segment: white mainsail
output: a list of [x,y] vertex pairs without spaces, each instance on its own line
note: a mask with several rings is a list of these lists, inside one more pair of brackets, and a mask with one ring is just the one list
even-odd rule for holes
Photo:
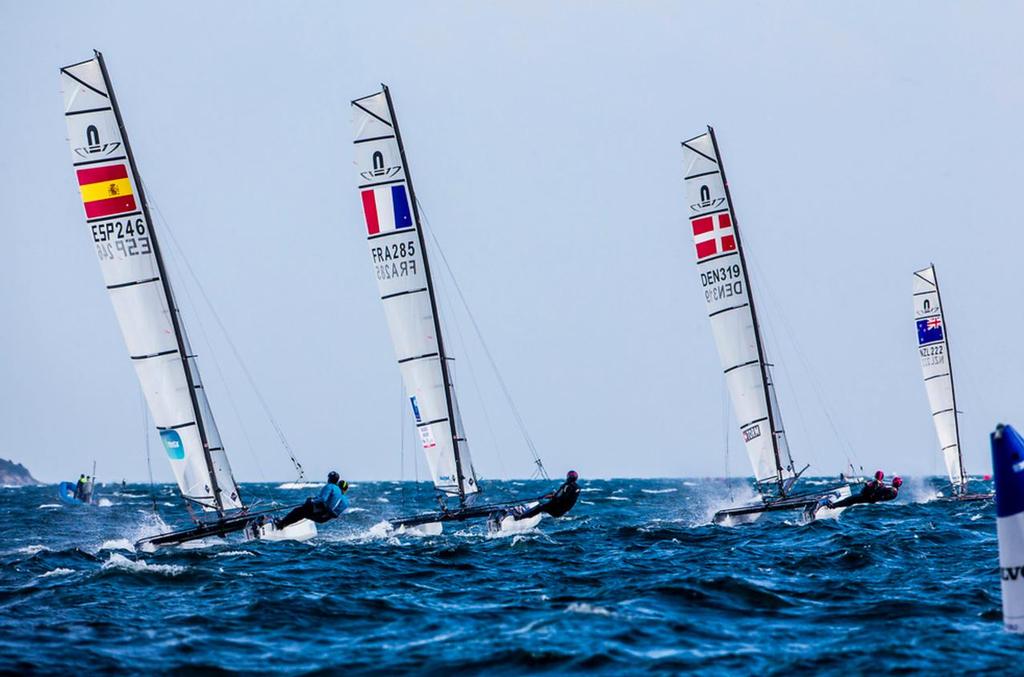
[[919,355],[927,394],[940,447],[954,492],[959,494],[965,490],[967,480],[962,463],[958,416],[946,327],[934,264],[927,268],[913,272],[913,285],[914,318],[917,331]]
[[86,222],[128,351],[179,487],[186,499],[204,510],[221,512],[244,507],[201,382],[198,367],[174,299],[118,108],[100,53],[92,59],[61,68],[60,75],[72,160],[86,214]]
[[461,499],[479,490],[461,421],[444,344],[425,244],[403,148],[389,93],[386,86],[382,91],[352,102],[357,179],[363,208],[371,260],[414,422],[437,490]]
[[761,486],[775,484],[784,494],[787,482],[796,476],[784,430],[768,362],[765,356],[735,216],[713,130],[708,126],[708,131],[683,143],[687,213],[695,243],[697,267],[707,310],[733,408],[757,483]]

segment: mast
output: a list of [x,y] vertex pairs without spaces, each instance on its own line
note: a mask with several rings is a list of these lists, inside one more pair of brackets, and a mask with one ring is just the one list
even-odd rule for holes
[[957,408],[955,390],[955,380],[953,376],[952,364],[948,333],[937,275],[934,264],[930,263],[936,294],[946,347],[946,353],[947,367],[949,375],[952,403],[960,476],[960,493],[966,492],[967,484],[967,479],[963,464],[962,447],[960,442],[959,419],[959,412]]
[[[786,493],[777,434],[775,427],[775,416],[773,405],[768,386],[769,380],[763,343],[752,291],[748,289],[748,302],[753,322],[753,326],[765,399],[777,473],[777,482],[780,496],[784,497]],[[745,258],[736,213],[731,196],[726,174],[713,127],[708,125],[708,130],[712,143],[724,187],[726,201],[733,219],[733,229],[736,241],[736,247],[744,271],[749,271]]]
[[175,298],[172,292],[163,257],[160,249],[145,195],[143,183],[132,152],[128,136],[102,54],[98,50],[94,50],[106,88],[110,98],[111,105],[124,145],[126,157],[134,175],[139,178],[137,188],[139,195],[140,207],[150,228],[150,239],[160,278],[168,302],[170,318],[174,331],[180,357],[182,361],[196,423],[202,445],[216,510],[219,517],[224,514],[222,497],[215,471],[206,431],[196,393],[196,386],[189,361],[191,357],[187,352],[180,317]]
[[395,133],[396,140],[402,162],[405,168],[406,180],[409,190],[409,199],[411,203],[424,270],[427,280],[427,292],[429,297],[438,348],[439,358],[448,412],[448,419],[456,468],[458,493],[460,506],[464,505],[466,496],[459,444],[460,439],[456,425],[454,408],[451,393],[452,385],[448,363],[448,358],[444,345],[442,331],[428,255],[412,179],[396,114],[388,86],[382,83],[382,86]]

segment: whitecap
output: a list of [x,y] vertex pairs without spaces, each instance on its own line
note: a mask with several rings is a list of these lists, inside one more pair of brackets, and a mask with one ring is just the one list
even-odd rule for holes
[[43,504],[37,507],[40,509],[49,509],[58,508],[62,507],[61,504]]
[[24,554],[33,555],[45,551],[50,551],[49,547],[39,544],[35,544],[27,546],[18,549],[17,552]]
[[222,557],[245,556],[254,556],[253,552],[241,550],[232,550],[230,551],[226,551],[215,554],[214,557]]
[[133,543],[127,539],[124,538],[120,539],[116,539],[104,541],[98,550],[123,550],[133,552],[134,548]]
[[662,494],[673,493],[679,491],[675,488],[667,488],[663,489],[641,489],[642,493],[653,494]]
[[277,489],[286,490],[294,490],[312,488],[321,486],[320,483],[312,482],[286,482],[277,486]]
[[566,607],[566,612],[605,616],[609,616],[613,615],[611,611],[603,607],[593,605],[586,603],[573,602]]
[[376,499],[378,503],[390,503],[389,499],[386,498],[382,496],[381,496]]
[[98,507],[111,507],[113,504],[109,499],[105,498],[99,498],[97,504]]
[[151,564],[143,560],[131,560],[117,553],[112,553],[109,558],[102,566],[102,570],[114,569],[118,569],[135,573],[153,573],[172,576],[176,576],[182,573],[186,570],[185,566],[165,564]]
[[54,576],[61,576],[70,574],[75,573],[75,570],[67,568],[59,567],[41,575],[40,578],[44,578]]
[[619,501],[630,501],[630,499],[626,497],[614,496],[613,496],[606,497],[606,500]]
[[347,514],[362,512],[368,512],[368,510],[364,508],[354,507],[350,507],[352,508],[347,508],[343,513]]

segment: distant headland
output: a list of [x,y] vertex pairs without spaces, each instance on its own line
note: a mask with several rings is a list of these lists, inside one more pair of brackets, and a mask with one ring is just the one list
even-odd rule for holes
[[33,477],[27,468],[18,463],[0,458],[0,486],[23,486],[38,485],[42,484]]

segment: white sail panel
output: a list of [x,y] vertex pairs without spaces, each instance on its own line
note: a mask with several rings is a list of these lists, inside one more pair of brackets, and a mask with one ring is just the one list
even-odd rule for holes
[[[131,359],[181,492],[210,510],[216,503],[197,418],[159,266],[153,234],[141,201],[138,179],[133,172],[98,58],[62,68],[60,76],[73,165],[86,215],[87,228]],[[242,504],[211,416],[202,420],[208,441],[217,440],[210,453],[219,454],[217,475],[222,509],[241,508]],[[199,385],[198,372],[191,358],[195,385]],[[182,326],[182,337],[187,353],[191,352]],[[202,389],[196,393],[205,402]]]
[[940,447],[951,482],[956,492],[963,491],[966,480],[962,464],[954,386],[945,323],[934,265],[913,273],[913,290],[914,318],[918,341],[918,348],[927,395]]
[[386,92],[382,92],[352,102],[357,179],[363,211],[371,260],[410,407],[435,487],[449,495],[470,494],[478,490],[469,450],[457,422],[458,415],[453,387],[446,395],[445,378],[431,286],[419,228],[415,218],[409,181]]
[[[759,340],[751,302],[748,275],[740,252],[734,217],[725,188],[720,161],[710,131],[683,143],[687,203],[686,212],[694,241],[699,279],[732,405],[757,483],[781,482],[795,475],[783,433],[780,416],[770,410],[778,408],[774,398],[774,387],[766,379],[767,367]],[[785,456],[776,456],[781,444]]]

